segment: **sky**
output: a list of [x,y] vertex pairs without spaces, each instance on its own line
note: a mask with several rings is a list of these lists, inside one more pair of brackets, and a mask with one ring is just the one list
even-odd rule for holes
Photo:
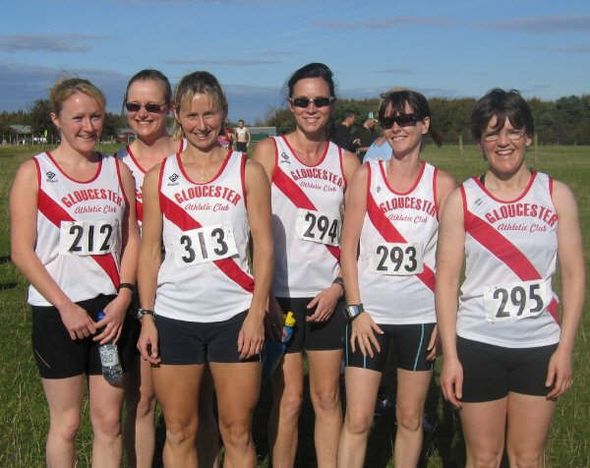
[[251,125],[285,103],[285,82],[296,69],[310,62],[324,62],[333,70],[337,86],[337,96],[345,98],[373,98],[393,86],[404,86],[420,91],[428,97],[479,97],[493,87],[516,88],[525,96],[552,100],[563,96],[590,94],[590,0],[464,0],[430,1],[363,0],[100,0],[90,1],[50,0],[0,0],[0,111],[26,110],[38,99],[47,98],[50,87],[60,77],[80,76],[91,80],[106,93],[109,111],[119,112],[126,82],[136,72],[144,68],[157,68],[166,74],[174,86],[187,72],[209,70],[219,79],[228,97],[232,122],[242,117]]

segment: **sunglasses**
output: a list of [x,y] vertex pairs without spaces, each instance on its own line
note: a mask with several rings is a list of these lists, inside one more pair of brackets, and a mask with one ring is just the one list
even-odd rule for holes
[[380,124],[383,129],[389,129],[393,127],[394,123],[397,123],[399,127],[404,127],[415,126],[421,119],[415,114],[399,114],[395,116],[384,117],[380,120]]
[[164,111],[163,107],[166,105],[160,104],[151,103],[143,104],[126,102],[125,107],[128,112],[138,112],[143,106],[147,113],[163,113]]
[[332,97],[321,97],[311,98],[303,97],[293,98],[289,98],[289,101],[293,106],[301,108],[307,108],[312,102],[317,108],[325,107],[329,105],[333,102],[335,98],[331,96]]

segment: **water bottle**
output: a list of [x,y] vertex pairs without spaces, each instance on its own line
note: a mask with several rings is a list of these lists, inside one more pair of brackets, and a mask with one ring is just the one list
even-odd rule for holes
[[280,341],[277,341],[270,339],[265,342],[263,353],[263,378],[266,379],[270,378],[273,374],[278,366],[282,357],[286,350],[288,344],[292,337],[296,322],[295,316],[292,311],[288,311],[285,318]]
[[[123,376],[123,371],[120,362],[117,346],[113,343],[107,343],[99,345],[99,352],[102,369],[102,373],[107,382],[113,385],[117,385],[121,383]],[[102,310],[97,313],[97,318],[100,322],[105,316],[105,314]]]

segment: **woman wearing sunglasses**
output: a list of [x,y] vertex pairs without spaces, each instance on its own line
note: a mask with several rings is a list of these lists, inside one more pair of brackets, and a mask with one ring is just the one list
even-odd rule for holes
[[[271,282],[273,255],[269,183],[261,166],[241,153],[223,148],[217,140],[228,112],[227,101],[217,78],[205,71],[186,75],[177,86],[174,97],[175,119],[187,141],[186,150],[171,155],[147,174],[143,186],[145,211],[138,273],[140,301],[143,314],[139,346],[143,358],[158,366],[152,370],[155,392],[162,409],[167,429],[163,457],[165,466],[196,466],[198,452],[194,445],[200,418],[197,401],[206,368],[210,368],[217,394],[220,430],[225,448],[224,463],[228,466],[255,467],[256,457],[251,432],[252,414],[258,399],[261,375],[260,354],[264,340],[263,322]],[[253,246],[252,273],[249,266],[248,247],[251,236]]]
[[85,391],[88,387],[90,416],[93,431],[92,466],[120,466],[122,458],[120,416],[124,393],[121,383],[108,381],[101,374],[100,345],[115,341],[125,373],[133,357],[134,342],[127,311],[131,301],[137,261],[138,238],[133,201],[133,179],[128,169],[115,158],[100,154],[95,150],[103,128],[105,109],[104,94],[86,79],[73,78],[59,82],[51,89],[52,121],[60,132],[60,145],[53,150],[38,154],[19,167],[10,195],[12,261],[30,283],[28,301],[32,308],[33,348],[49,409],[50,424],[46,444],[46,466],[61,467],[76,465],[75,440],[79,428]]
[[[442,216],[439,242],[436,296],[439,325],[444,354],[441,384],[443,394],[454,406],[459,407],[467,453],[467,466],[499,466],[506,442],[510,466],[544,467],[544,447],[557,400],[572,384],[572,354],[577,327],[582,313],[585,290],[584,256],[577,208],[574,196],[566,185],[527,167],[524,156],[534,137],[534,123],[529,106],[518,92],[494,89],[477,102],[471,115],[471,131],[489,166],[483,175],[467,180],[451,194]],[[562,312],[558,313],[558,300],[551,285],[558,259],[562,285]],[[457,292],[464,258],[466,273],[457,306]]]
[[329,141],[327,128],[334,100],[334,84],[331,70],[322,63],[311,63],[296,71],[288,81],[288,107],[295,119],[296,129],[291,133],[261,141],[255,148],[254,158],[263,165],[272,184],[273,232],[275,244],[275,272],[272,290],[271,306],[281,315],[292,310],[296,317],[296,327],[280,370],[275,374],[273,382],[273,405],[269,426],[273,466],[293,467],[297,448],[298,424],[303,392],[303,349],[308,357],[311,400],[315,411],[315,444],[318,467],[336,466],[336,453],[342,418],[340,406],[339,381],[344,325],[344,316],[336,310],[343,292],[339,266],[341,213],[346,188],[359,164],[355,155],[340,148]]
[[[176,140],[167,133],[167,118],[171,111],[171,86],[168,79],[162,72],[152,69],[144,69],[135,74],[128,82],[123,102],[129,124],[136,136],[136,140],[117,151],[116,156],[128,166],[135,178],[135,200],[138,222],[141,228],[143,217],[143,203],[142,186],[146,172],[161,162],[166,156],[184,150],[185,141],[181,138]],[[130,463],[139,468],[152,466],[155,447],[155,429],[154,422],[156,401],[151,376],[151,364],[140,358],[131,370],[127,384],[127,425],[125,432],[126,444]],[[217,428],[213,412],[213,392],[211,378],[207,374],[201,395],[201,421],[197,441],[199,448],[200,465],[206,467],[213,466],[219,448]],[[143,317],[139,313],[137,317],[140,322]],[[136,315],[137,303],[133,311]]]
[[396,419],[397,429],[394,444],[395,467],[417,467],[422,441],[422,423],[425,399],[431,378],[436,351],[436,320],[434,302],[434,274],[438,227],[438,214],[454,185],[452,177],[420,159],[423,137],[430,132],[435,142],[440,143],[438,135],[432,131],[431,113],[425,96],[410,90],[401,90],[384,94],[379,111],[379,121],[385,137],[392,150],[392,157],[387,161],[370,161],[357,172],[351,184],[344,217],[341,260],[349,318],[345,356],[345,377],[347,404],[338,457],[338,467],[363,467],[368,433],[371,427],[378,390],[390,346],[394,345],[397,367]]

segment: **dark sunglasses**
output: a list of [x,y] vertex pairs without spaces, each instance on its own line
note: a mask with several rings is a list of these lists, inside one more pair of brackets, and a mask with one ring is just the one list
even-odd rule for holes
[[300,97],[296,98],[289,98],[290,103],[296,107],[302,108],[306,108],[312,103],[319,108],[324,107],[330,105],[334,101],[335,97],[317,97],[315,98]]
[[163,108],[165,104],[159,104],[151,103],[143,104],[126,102],[125,107],[128,112],[137,112],[143,107],[145,108],[146,112],[151,113],[160,113],[164,112]]
[[393,127],[394,123],[396,123],[401,127],[415,126],[421,119],[415,114],[399,114],[395,116],[384,117],[380,120],[380,124],[383,129],[389,129]]

